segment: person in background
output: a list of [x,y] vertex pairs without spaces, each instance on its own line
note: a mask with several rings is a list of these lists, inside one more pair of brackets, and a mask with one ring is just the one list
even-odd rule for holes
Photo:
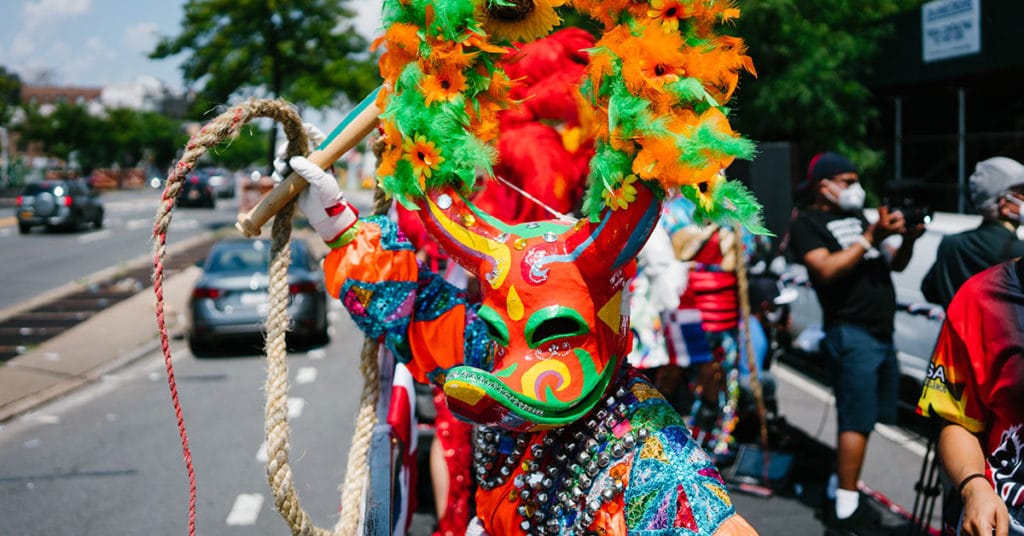
[[971,276],[1000,262],[1024,255],[1024,242],[1018,239],[1016,231],[1021,224],[1021,214],[1024,203],[1024,165],[1012,159],[1004,157],[993,157],[978,163],[969,183],[973,205],[983,218],[981,224],[974,229],[944,237],[938,246],[935,262],[922,280],[921,292],[928,301],[947,307],[959,287]]
[[939,435],[938,456],[956,488],[964,506],[959,521],[950,533],[974,536],[1024,536],[1024,324],[1024,260],[1017,259],[998,264],[968,279],[952,299],[929,368],[917,410],[922,415],[939,417],[948,422]]
[[[838,423],[837,466],[838,485],[834,509],[826,506],[823,517],[829,534],[883,534],[879,515],[861,503],[857,485],[863,465],[869,436],[876,422],[892,423],[896,420],[899,368],[892,337],[896,303],[891,271],[901,271],[909,264],[915,240],[923,233],[923,224],[908,230],[903,215],[884,206],[878,207],[878,220],[869,224],[863,213],[865,192],[860,184],[857,168],[845,157],[833,152],[817,154],[810,162],[807,176],[813,201],[799,212],[790,225],[790,246],[798,262],[805,265],[822,309],[825,334],[821,347],[831,362]],[[899,241],[898,246],[889,240],[890,236]]]

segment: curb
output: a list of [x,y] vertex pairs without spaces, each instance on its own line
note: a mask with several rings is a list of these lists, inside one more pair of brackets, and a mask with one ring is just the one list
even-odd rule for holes
[[[64,333],[43,343],[31,351],[13,359],[0,369],[0,424],[85,386],[102,380],[103,376],[147,356],[161,346],[154,312],[155,298],[151,285],[130,298],[108,308]],[[201,269],[192,267],[168,278],[164,281],[165,309],[168,338],[172,339],[184,332],[185,322],[181,320],[189,288],[201,274]],[[110,343],[97,348],[95,340],[103,340]]]
[[[122,273],[153,263],[153,254],[145,254],[118,265],[109,267],[89,275],[77,281],[70,282],[17,304],[5,308],[0,310],[0,322],[35,308],[61,299],[76,292],[86,290],[89,286],[106,280],[115,278]],[[167,247],[167,255],[172,256],[183,250],[188,249],[194,245],[207,239],[215,233],[209,232],[186,239]],[[151,289],[153,285],[148,285],[145,289]]]

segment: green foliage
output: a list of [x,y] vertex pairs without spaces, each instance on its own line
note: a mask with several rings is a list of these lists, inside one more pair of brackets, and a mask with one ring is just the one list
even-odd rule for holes
[[367,42],[348,22],[355,14],[345,6],[349,0],[189,0],[185,5],[181,33],[176,36],[162,39],[149,57],[159,59],[187,53],[182,69],[186,82],[198,83],[201,89],[197,110],[206,111],[214,104],[227,103],[230,97],[263,92],[300,104],[318,108],[337,104],[342,98],[355,102],[379,83],[375,65],[367,53]]
[[227,143],[222,144],[208,152],[206,157],[215,165],[231,169],[240,169],[263,163],[269,150],[268,135],[266,131],[249,125],[242,130],[237,138]]
[[41,143],[46,154],[65,160],[75,159],[86,174],[95,168],[117,165],[123,167],[151,164],[163,169],[168,166],[185,139],[179,122],[154,112],[139,112],[129,109],[109,109],[104,116],[92,116],[84,106],[63,103],[57,105],[50,114],[42,114],[37,106],[23,106],[23,118],[14,128],[27,141]]
[[846,153],[866,171],[881,165],[881,152],[872,149],[867,136],[871,124],[879,115],[873,106],[871,92],[864,82],[874,58],[882,52],[878,45],[893,29],[886,19],[899,12],[916,8],[923,0],[861,0],[854,2],[838,2],[834,0],[737,0],[743,14],[736,23],[735,33],[746,41],[759,75],[757,80],[748,78],[738,92],[736,111],[730,117],[739,131],[750,138],[761,141],[784,140],[797,142],[805,155],[830,149]]
[[8,71],[5,67],[0,66],[0,126],[4,126],[8,124],[15,109],[20,103],[21,82],[19,77],[16,73]]

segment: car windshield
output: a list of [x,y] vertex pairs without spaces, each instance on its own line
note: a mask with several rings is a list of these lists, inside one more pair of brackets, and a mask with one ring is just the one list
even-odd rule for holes
[[53,191],[54,188],[61,185],[61,183],[49,181],[47,181],[40,183],[34,183],[26,185],[21,194],[27,196],[32,196],[45,191]]
[[[233,244],[215,249],[211,252],[211,256],[206,268],[207,273],[238,271],[244,271],[256,273],[267,273],[271,251],[269,243],[262,241],[252,241]],[[291,266],[308,270],[308,260],[304,249],[293,242],[291,248]]]

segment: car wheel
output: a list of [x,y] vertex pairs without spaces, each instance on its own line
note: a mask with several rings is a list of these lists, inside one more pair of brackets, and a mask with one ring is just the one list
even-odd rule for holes
[[198,339],[193,336],[189,336],[188,339],[189,348],[194,357],[198,358],[209,357],[211,354],[211,347],[209,343]]
[[313,346],[325,346],[330,343],[330,337],[326,323],[325,326],[310,337],[310,344]]
[[31,229],[31,225],[30,225],[26,223],[19,223],[18,226],[20,235],[21,234],[27,234],[29,233]]
[[96,229],[101,229],[103,226],[104,213],[101,209],[95,218],[92,223]]

